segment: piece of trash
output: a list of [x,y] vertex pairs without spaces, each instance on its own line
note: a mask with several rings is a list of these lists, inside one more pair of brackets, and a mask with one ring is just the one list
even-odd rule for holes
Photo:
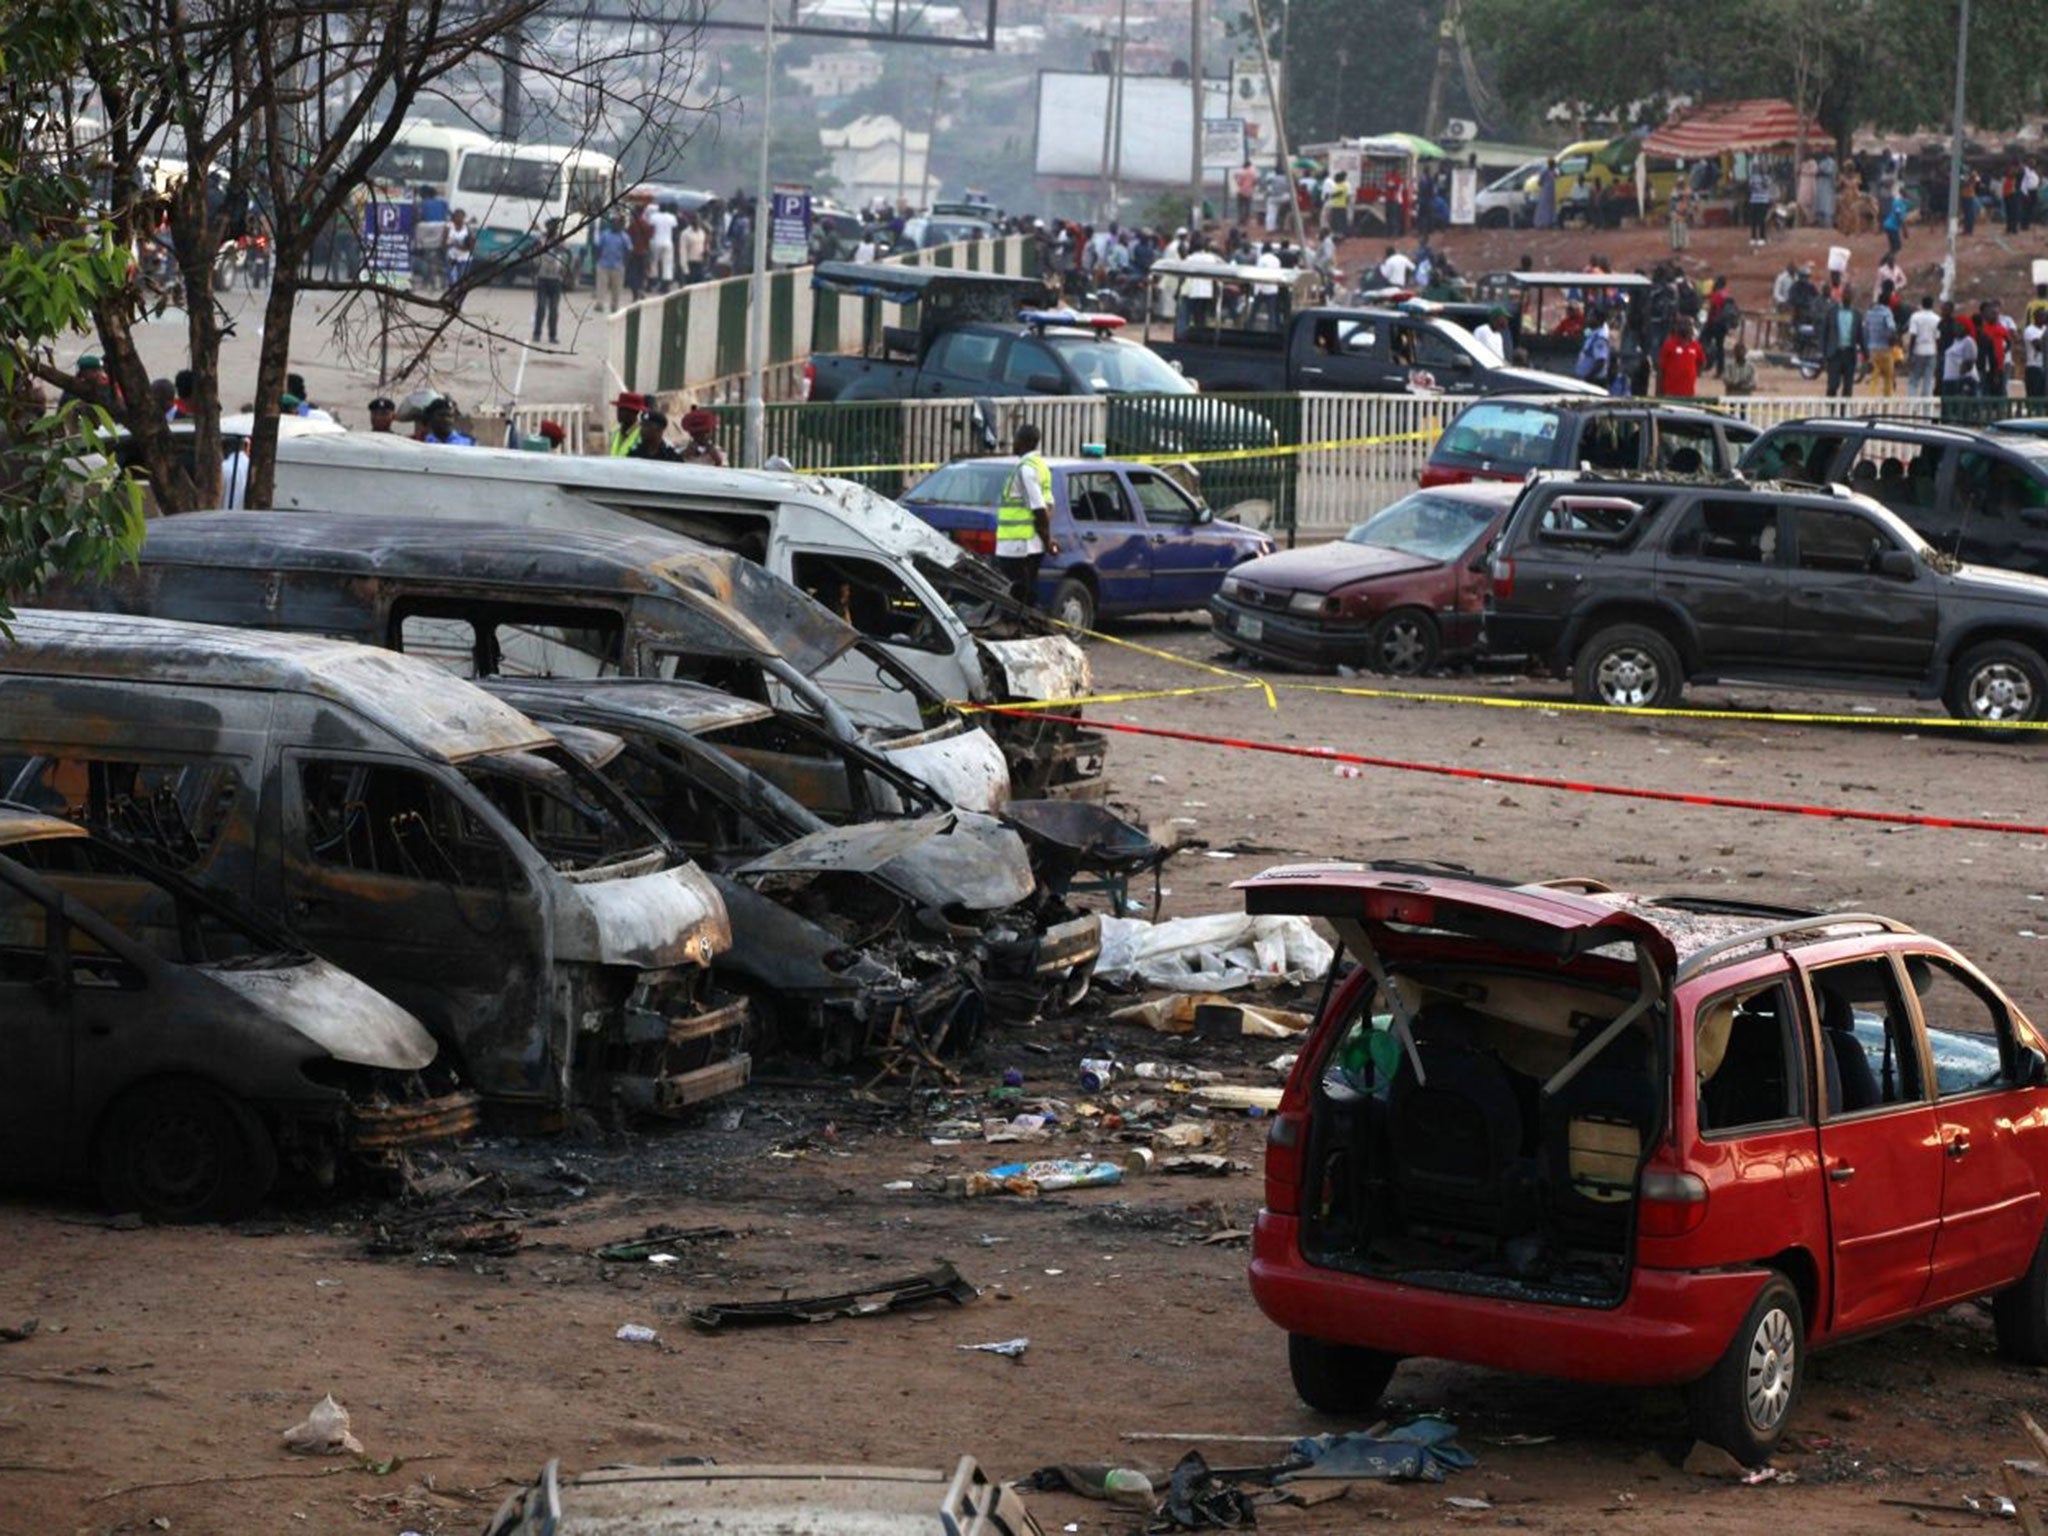
[[1256,1516],[1249,1494],[1218,1481],[1199,1452],[1189,1451],[1170,1473],[1168,1494],[1151,1529],[1229,1529],[1255,1526]]
[[914,1190],[916,1186],[915,1181],[906,1179],[886,1182],[882,1187],[885,1192],[905,1192]]
[[1238,857],[1236,853],[1228,850],[1214,849],[1207,849],[1204,856],[1211,859],[1220,860],[1232,860]]
[[897,1311],[942,1300],[961,1306],[978,1294],[974,1286],[962,1278],[951,1263],[943,1261],[923,1273],[836,1294],[745,1303],[718,1303],[690,1310],[690,1322],[707,1332],[721,1328],[806,1324],[846,1317],[861,1317]]
[[1139,1177],[1149,1174],[1154,1167],[1155,1155],[1150,1148],[1134,1147],[1126,1150],[1124,1157],[1124,1168],[1127,1175]]
[[1232,1085],[1206,1085],[1196,1089],[1195,1097],[1198,1102],[1211,1107],[1242,1109],[1249,1113],[1270,1113],[1280,1109],[1283,1096],[1283,1089]]
[[1173,1083],[1188,1085],[1221,1083],[1223,1073],[1209,1069],[1197,1069],[1174,1063],[1146,1061],[1137,1063],[1131,1070],[1132,1076],[1142,1081]]
[[1488,1443],[1503,1447],[1523,1447],[1544,1445],[1554,1443],[1557,1438],[1555,1435],[1518,1433],[1491,1439]]
[[659,1335],[656,1329],[637,1323],[628,1323],[620,1326],[615,1334],[615,1339],[622,1342],[635,1343],[653,1343],[658,1341]]
[[1282,1474],[1276,1481],[1347,1479],[1442,1482],[1448,1472],[1468,1469],[1477,1463],[1471,1455],[1456,1444],[1457,1426],[1440,1417],[1424,1416],[1376,1435],[1362,1432],[1305,1437],[1290,1445],[1290,1459],[1307,1464]]
[[1015,1360],[1022,1358],[1031,1343],[1028,1337],[1020,1337],[1002,1341],[985,1343],[956,1345],[956,1348],[963,1351],[987,1353]]
[[40,1319],[31,1317],[16,1325],[0,1326],[0,1342],[11,1343],[23,1342],[33,1337],[39,1331]]
[[322,1455],[364,1455],[364,1445],[351,1433],[349,1412],[329,1394],[314,1406],[305,1419],[284,1431],[282,1438],[287,1449],[303,1454]]
[[1333,777],[1340,779],[1353,780],[1362,778],[1363,770],[1360,765],[1347,763],[1333,764],[1332,773]]
[[1033,1198],[1040,1194],[1121,1183],[1123,1168],[1115,1162],[1079,1159],[1050,1159],[1024,1163],[1007,1163],[983,1172],[951,1176],[946,1182],[946,1193],[963,1198],[1002,1194]]
[[1753,1486],[1772,1483],[1790,1483],[1796,1481],[1796,1476],[1776,1467],[1767,1465],[1742,1472],[1740,1481],[1746,1485]]
[[1207,1122],[1181,1119],[1151,1132],[1152,1147],[1162,1150],[1190,1150],[1207,1145],[1213,1136],[1213,1127]]
[[1224,1177],[1235,1173],[1249,1171],[1249,1165],[1220,1154],[1198,1153],[1170,1157],[1159,1162],[1155,1171],[1162,1175]]
[[729,1240],[736,1235],[732,1229],[720,1226],[707,1226],[680,1228],[668,1225],[655,1225],[647,1228],[639,1239],[605,1245],[595,1250],[594,1257],[613,1262],[643,1262],[656,1253],[672,1252],[675,1248],[693,1243]]
[[1092,1093],[1103,1092],[1113,1081],[1116,1074],[1116,1062],[1109,1058],[1084,1058],[1079,1064],[1078,1083],[1084,1091]]
[[1155,773],[1147,776],[1147,784],[1162,785],[1167,782],[1165,775]]
[[1494,1507],[1491,1502],[1483,1498],[1468,1496],[1449,1496],[1443,1501],[1448,1507],[1462,1511],[1488,1511]]
[[2006,1459],[2003,1465],[2025,1476],[2038,1477],[2048,1477],[2048,1461],[2037,1459]]
[[672,1253],[662,1252],[649,1254],[647,1262],[653,1266],[664,1267],[680,1262],[679,1256]]
[[1106,916],[1101,920],[1102,940],[1095,975],[1104,985],[1119,986],[1135,981],[1166,990],[1198,992],[1230,991],[1253,985],[1301,984],[1323,977],[1334,957],[1334,949],[1302,916],[1222,912],[1174,919],[1155,924],[1139,919]]
[[1157,1487],[1166,1485],[1167,1475],[1164,1471],[1133,1468],[1110,1463],[1058,1464],[1040,1468],[1019,1481],[1017,1486],[1027,1491],[1057,1492],[1066,1491],[1088,1498],[1150,1512],[1158,1502]]
[[1003,1087],[1020,1088],[1024,1082],[1024,1075],[1021,1069],[1012,1067],[1004,1069],[1003,1076]]
[[1290,1076],[1299,1058],[1299,1052],[1288,1052],[1277,1056],[1267,1063],[1267,1068],[1283,1078]]
[[1315,1022],[1309,1014],[1274,1008],[1261,1008],[1240,1004],[1215,993],[1183,993],[1132,1005],[1111,1012],[1110,1019],[1121,1022],[1135,1022],[1160,1033],[1182,1035],[1196,1032],[1237,1035],[1259,1038],[1288,1039],[1306,1032]]

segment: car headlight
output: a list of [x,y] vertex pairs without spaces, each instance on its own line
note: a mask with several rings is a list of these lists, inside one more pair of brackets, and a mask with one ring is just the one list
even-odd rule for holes
[[1241,584],[1236,576],[1227,576],[1222,580],[1219,590],[1221,595],[1225,597],[1233,597],[1237,595]]
[[1290,612],[1301,614],[1319,615],[1327,611],[1334,611],[1335,599],[1326,598],[1324,594],[1312,592],[1297,592],[1290,597],[1288,607]]

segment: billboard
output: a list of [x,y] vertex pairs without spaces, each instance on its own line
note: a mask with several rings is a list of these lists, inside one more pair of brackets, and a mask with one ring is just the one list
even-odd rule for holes
[[[1187,186],[1194,152],[1194,91],[1190,80],[1159,76],[1123,77],[1120,179],[1124,186]],[[1039,75],[1035,171],[1040,178],[1095,181],[1104,177],[1106,128],[1112,77],[1105,74],[1047,71]],[[1227,79],[1204,81],[1203,118],[1220,119],[1233,116]],[[1262,154],[1256,137],[1249,146],[1255,158]]]

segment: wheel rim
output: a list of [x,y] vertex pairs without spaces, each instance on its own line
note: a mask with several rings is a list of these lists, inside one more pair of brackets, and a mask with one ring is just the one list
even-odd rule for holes
[[1791,1317],[1783,1308],[1773,1306],[1759,1322],[1750,1342],[1745,1381],[1745,1410],[1752,1425],[1760,1431],[1775,1430],[1789,1409],[1795,1378],[1798,1344]]
[[1412,619],[1398,619],[1390,622],[1382,631],[1378,648],[1381,665],[1390,674],[1411,675],[1421,670],[1428,662],[1429,644],[1420,622]]
[[1596,670],[1596,690],[1602,702],[1614,706],[1641,707],[1654,703],[1661,690],[1661,669],[1657,658],[1644,647],[1624,646],[1610,651],[1601,657]]
[[137,1142],[133,1157],[134,1189],[151,1208],[171,1212],[182,1212],[200,1208],[218,1187],[224,1174],[224,1155],[211,1117],[202,1110],[178,1108],[157,1114]]
[[2023,668],[2009,662],[1995,662],[1978,669],[1970,676],[1967,692],[1969,710],[1973,718],[1996,721],[2010,721],[2030,718],[2037,704],[2037,697],[2032,680]]
[[1085,599],[1071,594],[1060,601],[1057,617],[1063,622],[1077,629],[1090,628],[1092,616],[1089,612]]

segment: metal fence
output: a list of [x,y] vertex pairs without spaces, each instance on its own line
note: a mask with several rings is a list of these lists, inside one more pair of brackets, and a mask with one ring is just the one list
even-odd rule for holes
[[[1414,487],[1438,434],[1468,401],[1391,395],[1319,394],[1007,398],[994,401],[999,452],[1006,452],[1016,425],[1027,420],[1039,426],[1047,455],[1072,456],[1095,443],[1112,457],[1193,458],[1208,503],[1289,538],[1311,541],[1334,536]],[[787,458],[799,470],[830,470],[896,497],[935,465],[986,451],[972,431],[973,401],[953,398],[882,402],[769,404],[763,452]],[[1881,416],[1969,425],[2013,416],[2048,415],[2048,401],[2015,398],[1752,397],[1682,401],[1728,412],[1763,427],[1811,416]],[[733,462],[739,463],[745,410],[720,406],[720,442]]]

